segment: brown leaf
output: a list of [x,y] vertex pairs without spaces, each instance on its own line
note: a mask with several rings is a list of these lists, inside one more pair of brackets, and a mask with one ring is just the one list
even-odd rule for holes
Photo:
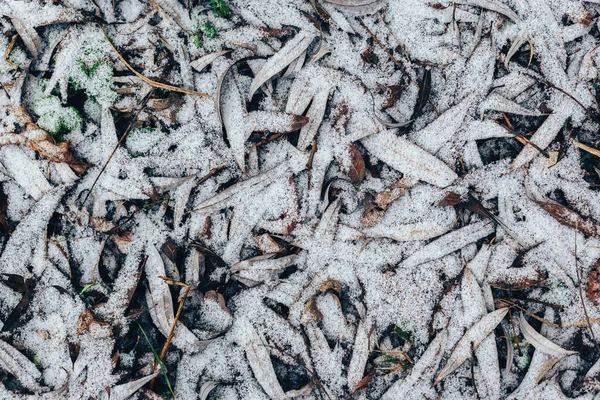
[[566,15],[570,21],[571,21],[578,24],[582,24],[586,26],[590,26],[593,20],[593,15],[588,11],[584,8],[582,6],[579,10],[575,10],[575,11],[571,13],[567,13]]
[[566,207],[556,203],[537,201],[534,200],[536,204],[547,212],[556,220],[561,224],[578,230],[588,236],[600,236],[600,231],[595,223],[591,221],[583,219],[578,213]]
[[407,189],[415,185],[418,181],[405,177],[392,185],[389,190],[384,191],[376,194],[375,197],[375,203],[381,208],[385,210],[394,202],[401,198],[405,193]]
[[351,143],[349,148],[350,152],[351,162],[350,168],[348,172],[348,175],[351,181],[355,184],[359,184],[364,180],[365,176],[365,164],[362,153],[354,143]]
[[596,262],[589,276],[586,288],[586,293],[589,300],[598,305],[600,305],[600,284],[598,280],[599,276],[600,268],[600,259],[596,261]]
[[375,369],[372,369],[370,372],[359,381],[355,389],[356,390],[358,390],[368,385],[371,381],[374,375],[375,371]]
[[398,85],[387,86],[388,92],[387,90],[388,94],[386,101],[383,106],[381,110],[385,110],[393,106],[397,101],[400,97],[402,91],[402,87]]
[[454,206],[460,203],[461,201],[461,197],[459,194],[452,192],[448,192],[443,199],[438,202],[438,206],[444,207],[449,206]]
[[312,296],[305,305],[303,315],[303,324],[307,325],[307,324],[315,322],[319,322],[323,319],[323,315],[317,307],[316,296]]
[[77,331],[76,331],[78,335],[89,330],[92,324],[97,324],[101,326],[107,326],[108,324],[98,320],[91,311],[86,309],[80,314],[77,325]]
[[26,125],[26,130],[20,134],[8,133],[4,133],[0,134],[0,145],[17,144],[23,145],[37,152],[51,161],[68,164],[73,170],[79,174],[83,174],[90,166],[75,159],[69,149],[69,142],[67,141],[56,144],[54,140],[49,133],[43,130],[33,123],[29,114],[24,108],[10,105],[8,108],[11,114],[21,122]]
[[377,225],[383,218],[385,214],[385,210],[383,210],[373,207],[365,210],[361,219],[362,225],[369,227],[373,227]]
[[492,280],[489,284],[494,288],[505,290],[519,291],[528,289],[529,288],[541,285],[546,279],[545,273],[537,270],[537,275],[530,279],[523,279],[517,282],[513,282],[509,283],[498,280]]

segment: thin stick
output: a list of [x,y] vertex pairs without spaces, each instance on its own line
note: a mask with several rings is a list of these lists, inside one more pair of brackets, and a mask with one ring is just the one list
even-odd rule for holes
[[8,59],[9,56],[18,38],[18,35],[15,35],[7,47],[4,53],[3,58],[5,62],[6,62],[12,67],[16,69],[18,68],[18,65]]
[[[186,299],[191,289],[191,286],[183,282],[176,281],[163,277],[159,277],[162,279],[168,284],[176,285],[185,287],[185,291],[183,296],[179,303],[178,309],[176,314],[166,341],[163,347],[159,356],[159,361],[162,362],[171,341],[174,336],[174,332],[178,321],[180,316]],[[154,367],[154,372],[158,369],[159,363],[157,362]],[[151,388],[154,382],[154,378],[151,382]]]
[[121,145],[124,140],[142,111],[149,100],[155,89],[153,87],[150,92],[143,99],[139,109],[121,137],[109,156],[109,157],[103,166],[100,172],[94,181],[89,191],[86,195],[82,203],[82,207],[89,197],[98,181],[101,176],[117,150]]
[[593,342],[598,352],[600,353],[600,347],[597,342],[592,328],[587,310],[584,299],[583,291],[582,286],[581,276],[578,265],[577,254],[577,241],[578,225],[578,221],[576,221],[575,234],[574,248],[575,260],[575,267],[577,275],[578,283],[578,287],[582,305],[584,312],[588,328]]
[[207,97],[213,97],[206,93],[199,92],[178,87],[171,85],[158,82],[151,79],[143,75],[134,69],[125,59],[119,52],[114,45],[102,27],[100,25],[100,28],[111,47],[115,52],[120,60],[129,70],[146,83],[154,87],[177,92],[193,95]]

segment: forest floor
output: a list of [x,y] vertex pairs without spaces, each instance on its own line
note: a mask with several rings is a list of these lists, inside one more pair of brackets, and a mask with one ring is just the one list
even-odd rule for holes
[[600,391],[600,118],[598,64],[600,1],[549,0],[0,0],[0,399],[364,399],[594,399]]

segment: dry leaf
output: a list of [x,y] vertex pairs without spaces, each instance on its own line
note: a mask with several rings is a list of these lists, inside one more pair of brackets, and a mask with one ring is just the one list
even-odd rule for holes
[[502,308],[488,314],[483,317],[468,330],[455,347],[446,364],[446,365],[438,375],[433,385],[435,385],[445,378],[464,363],[467,360],[471,358],[472,349],[477,349],[483,340],[491,334],[508,312],[509,308]]
[[534,200],[536,204],[547,212],[556,220],[561,224],[572,228],[577,229],[586,235],[600,237],[600,231],[598,226],[593,222],[584,219],[576,212],[566,207],[556,203],[537,201]]
[[599,277],[600,271],[600,259],[596,261],[596,262],[591,271],[587,282],[586,289],[586,293],[589,300],[598,305],[600,304],[600,284],[599,280],[600,276]]
[[15,16],[10,16],[11,21],[17,32],[30,52],[35,59],[42,50],[42,44],[41,39],[34,28],[27,26],[25,22],[19,18]]
[[348,173],[349,178],[354,184],[358,184],[364,180],[365,176],[365,164],[362,153],[354,143],[351,143],[349,147],[350,153],[351,164]]
[[147,383],[156,377],[160,371],[160,367],[157,371],[152,374],[139,379],[115,386],[101,392],[97,399],[104,400],[126,400],[132,396]]
[[363,318],[359,323],[356,332],[352,355],[348,369],[348,386],[351,392],[355,392],[363,376],[365,366],[374,343],[374,337],[372,334],[372,325],[366,322],[368,320]]
[[249,98],[251,99],[257,89],[301,55],[308,47],[316,36],[315,30],[311,29],[304,29],[293,38],[265,63],[252,82],[249,94]]
[[460,249],[469,244],[477,241],[491,234],[496,230],[492,223],[486,221],[482,221],[464,227],[451,232],[428,244],[410,256],[401,263],[400,268],[408,268],[428,262],[442,257]]
[[526,340],[534,346],[539,351],[555,357],[559,357],[567,355],[578,354],[578,351],[570,351],[562,348],[549,340],[536,331],[525,319],[521,312],[519,321],[521,331]]
[[286,396],[277,379],[270,356],[270,352],[266,342],[257,332],[250,322],[245,322],[250,333],[250,337],[245,349],[247,359],[257,381],[268,396],[272,399],[284,399]]
[[12,375],[26,388],[35,392],[42,390],[38,382],[42,375],[36,367],[34,363],[13,347],[4,341],[0,339],[0,369],[4,370]]
[[370,154],[375,157],[401,172],[407,175],[437,186],[446,187],[456,180],[458,176],[444,163],[429,153],[400,136],[396,136],[393,132],[386,130],[362,140],[363,144]]

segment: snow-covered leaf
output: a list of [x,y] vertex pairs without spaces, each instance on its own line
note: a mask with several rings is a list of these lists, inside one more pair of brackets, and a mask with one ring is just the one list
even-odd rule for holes
[[578,352],[564,349],[549,340],[535,330],[525,319],[522,312],[520,314],[520,328],[526,340],[534,346],[538,350],[542,352],[555,357],[559,357],[567,355],[578,354]]
[[362,143],[372,156],[376,157],[392,167],[405,174],[440,187],[445,187],[451,184],[457,177],[456,173],[443,162],[416,145],[388,130],[386,130],[362,140]]
[[301,55],[308,47],[316,36],[315,30],[311,29],[305,29],[301,31],[274,55],[269,59],[255,77],[250,87],[249,96],[250,100],[252,98],[257,89]]
[[477,349],[482,342],[492,333],[508,312],[508,308],[502,308],[488,314],[483,317],[471,327],[466,332],[454,349],[445,366],[436,377],[435,385],[444,379],[464,363],[464,362],[472,357],[472,349]]

